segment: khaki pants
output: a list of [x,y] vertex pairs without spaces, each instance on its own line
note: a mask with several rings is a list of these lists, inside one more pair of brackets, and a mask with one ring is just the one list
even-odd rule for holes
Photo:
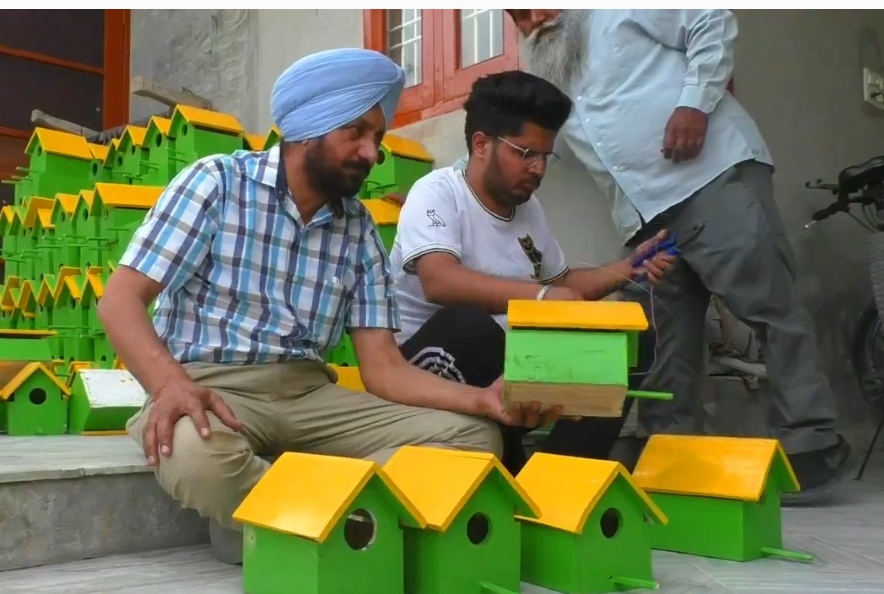
[[[209,417],[213,433],[207,440],[199,436],[191,419],[185,415],[175,424],[172,456],[161,457],[156,473],[160,486],[186,508],[190,508],[228,528],[241,530],[241,526],[230,517],[270,465],[263,457],[273,457],[287,450],[370,459],[382,464],[401,446],[423,444],[464,450],[487,451],[502,456],[502,441],[498,428],[489,420],[455,413],[396,404],[366,393],[349,390],[333,384],[333,371],[311,361],[239,366],[198,363],[188,364],[184,367],[197,383],[214,391],[227,403],[244,427],[239,434],[229,429],[210,413]],[[141,446],[143,430],[152,404],[148,401],[142,410],[127,423],[127,431]]]

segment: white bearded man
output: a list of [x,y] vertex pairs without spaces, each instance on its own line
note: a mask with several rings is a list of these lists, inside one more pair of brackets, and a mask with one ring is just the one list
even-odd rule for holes
[[[755,123],[727,88],[733,71],[737,21],[729,10],[507,10],[524,37],[523,54],[529,71],[555,84],[574,101],[574,109],[559,135],[595,179],[612,212],[613,221],[626,247],[632,248],[668,228],[682,256],[654,290],[657,356],[642,388],[674,393],[674,401],[646,401],[639,404],[639,427],[645,433],[698,433],[696,409],[704,377],[704,321],[711,294],[718,296],[733,314],[754,329],[762,339],[772,398],[770,420],[798,476],[803,491],[783,497],[785,504],[808,504],[828,495],[844,476],[852,448],[836,430],[834,394],[826,377],[818,368],[819,357],[811,323],[798,294],[794,256],[773,197],[773,160]],[[635,289],[630,297],[649,306],[647,293]]]

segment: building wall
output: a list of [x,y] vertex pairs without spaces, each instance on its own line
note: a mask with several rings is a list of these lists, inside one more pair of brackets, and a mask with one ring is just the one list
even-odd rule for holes
[[[865,233],[848,217],[838,217],[806,231],[802,228],[812,212],[831,200],[826,193],[804,189],[805,180],[834,177],[841,168],[884,152],[884,114],[863,104],[860,83],[863,64],[884,72],[884,12],[871,10],[797,11],[786,10],[740,10],[735,93],[756,119],[776,159],[776,196],[800,263],[801,288],[817,327],[825,368],[834,385],[843,416],[852,426],[862,425],[868,416],[848,356],[854,320],[870,295],[863,265]],[[133,74],[151,73],[217,99],[219,108],[235,112],[253,131],[264,131],[270,126],[269,93],[276,76],[295,59],[313,51],[337,47],[362,45],[362,12],[357,10],[201,11],[133,11]],[[566,150],[562,160],[549,174],[539,194],[566,253],[573,263],[600,264],[618,255],[618,246],[607,211],[589,177]],[[396,131],[422,141],[443,166],[464,153],[463,112],[455,112]]]

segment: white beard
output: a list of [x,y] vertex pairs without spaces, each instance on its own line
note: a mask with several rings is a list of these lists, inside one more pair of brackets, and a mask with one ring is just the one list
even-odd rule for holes
[[527,65],[526,70],[531,73],[547,80],[564,92],[570,95],[572,79],[583,67],[587,52],[587,34],[585,26],[588,10],[582,9],[563,9],[557,18],[544,24],[523,41],[520,50]]

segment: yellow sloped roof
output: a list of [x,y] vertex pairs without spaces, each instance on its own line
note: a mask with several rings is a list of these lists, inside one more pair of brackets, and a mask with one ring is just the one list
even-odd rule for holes
[[11,223],[13,219],[14,215],[14,211],[12,205],[4,205],[0,211],[0,216],[4,217],[7,221],[7,223]]
[[35,288],[34,283],[31,279],[27,279],[22,282],[18,296],[17,295],[16,307],[23,312],[28,311],[28,306],[32,304],[37,305],[37,294]]
[[149,131],[151,127],[157,127],[160,132],[165,135],[169,134],[171,126],[171,119],[159,116],[154,116],[150,118],[150,120],[147,128]]
[[407,138],[387,133],[382,140],[382,145],[391,153],[395,155],[431,163],[435,160],[420,142]]
[[45,275],[41,283],[40,283],[37,295],[37,302],[39,306],[45,304],[47,299],[51,299],[54,300],[55,286],[55,275]]
[[538,505],[540,511],[539,518],[518,518],[577,534],[582,533],[585,523],[609,489],[620,476],[624,479],[636,496],[636,503],[642,507],[641,512],[647,514],[658,523],[665,524],[668,520],[660,509],[634,481],[622,465],[617,462],[541,453],[534,453],[516,478],[517,482]]
[[109,151],[109,147],[105,145],[101,145],[92,143],[88,143],[88,146],[93,158],[104,162],[106,159]]
[[45,229],[53,229],[54,225],[52,222],[52,208],[42,208],[37,210],[37,217],[41,225]]
[[144,127],[129,125],[125,129],[121,138],[121,144],[128,138],[130,143],[131,143],[138,147],[143,146],[147,129]]
[[510,328],[567,329],[606,331],[645,331],[648,327],[648,321],[640,304],[636,302],[616,301],[557,301],[535,300],[511,300],[508,305],[508,323]]
[[539,509],[529,496],[492,454],[477,452],[463,452],[423,446],[406,446],[401,448],[392,456],[384,467],[387,474],[426,519],[428,528],[445,532],[464,507],[492,473],[496,471],[511,488],[518,505],[530,514],[539,515]]
[[81,299],[85,297],[90,293],[97,299],[103,298],[103,291],[104,287],[102,277],[103,269],[100,267],[91,266],[87,271],[86,276],[80,291]]
[[140,209],[151,209],[165,188],[157,186],[140,186],[124,184],[106,183],[95,183],[95,193],[99,198],[102,205],[112,207]]
[[770,439],[705,436],[654,435],[648,441],[633,474],[636,481],[645,491],[711,497],[758,502],[770,479],[776,480],[779,489],[786,492],[799,490],[798,480],[778,440]]
[[84,160],[92,160],[92,155],[85,137],[71,133],[37,127],[32,134],[28,142],[25,153],[32,150],[34,142],[38,141],[45,153],[71,157]]
[[94,190],[81,190],[78,198],[77,205],[80,201],[84,201],[89,209],[91,209],[93,205],[94,201]]
[[376,476],[380,479],[417,525],[424,526],[425,520],[378,465],[368,460],[292,452],[288,452],[281,455],[263,476],[234,513],[233,518],[238,521],[313,540],[323,543],[371,479]]
[[65,213],[69,215],[74,213],[79,196],[74,194],[68,194],[58,193],[55,198],[56,200],[56,205],[53,210],[60,207]]
[[338,379],[336,384],[348,389],[355,391],[366,391],[362,381],[360,372],[358,367],[343,367],[335,365],[329,365],[338,373]]
[[20,279],[17,277],[8,277],[3,288],[2,296],[0,296],[0,305],[4,311],[11,311],[17,308],[20,291]]
[[33,227],[39,216],[38,210],[42,209],[52,209],[56,200],[37,196],[32,196],[27,199],[24,222],[25,227]]
[[0,399],[4,400],[8,400],[19,387],[29,378],[36,373],[43,373],[54,383],[58,386],[63,395],[67,396],[71,395],[69,389],[59,380],[57,376],[41,363],[36,362],[28,363],[20,362],[0,361],[0,395]]
[[370,213],[376,225],[398,225],[401,208],[399,205],[383,199],[368,199],[360,202]]
[[53,298],[55,304],[57,304],[64,288],[69,291],[72,297],[78,300],[81,298],[80,288],[76,279],[81,273],[81,269],[77,267],[63,266],[59,268],[56,280],[55,291]]
[[179,105],[175,109],[172,119],[175,119],[175,113],[179,114],[188,122],[194,125],[206,128],[210,128],[229,133],[238,134],[244,133],[244,130],[237,118],[230,114],[212,111],[191,106]]
[[266,135],[255,134],[251,133],[246,133],[243,135],[250,149],[255,151],[259,151],[263,150],[267,139]]

